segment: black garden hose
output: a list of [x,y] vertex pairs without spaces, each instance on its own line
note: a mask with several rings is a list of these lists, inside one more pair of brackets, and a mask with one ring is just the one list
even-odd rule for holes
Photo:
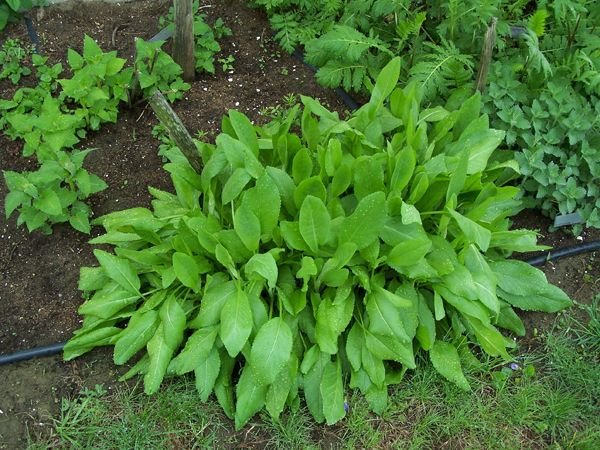
[[45,346],[37,347],[20,351],[15,352],[11,354],[4,355],[0,355],[0,365],[14,363],[27,360],[33,358],[37,357],[54,355],[60,353],[63,349],[65,342],[59,342],[61,343],[56,343]]
[[553,251],[543,252],[543,254],[524,260],[533,266],[542,266],[548,261],[556,260],[562,258],[595,251],[600,250],[600,240],[597,240],[588,242],[558,249]]

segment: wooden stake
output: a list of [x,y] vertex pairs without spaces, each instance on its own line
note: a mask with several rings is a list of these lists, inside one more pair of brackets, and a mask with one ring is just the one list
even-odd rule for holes
[[181,66],[183,70],[183,79],[186,81],[194,81],[195,77],[194,33],[193,28],[192,0],[174,0],[175,24],[175,32],[173,38],[173,58],[177,64]]
[[175,142],[178,147],[182,152],[192,167],[197,173],[201,173],[202,169],[202,165],[199,153],[197,148],[189,133],[177,115],[173,110],[161,92],[157,90],[148,100],[148,101],[162,125],[166,127],[170,136]]
[[490,25],[487,30],[485,37],[480,59],[480,63],[477,76],[476,87],[477,91],[482,92],[485,87],[487,79],[487,76],[492,57],[493,50],[495,46],[497,18],[493,17]]

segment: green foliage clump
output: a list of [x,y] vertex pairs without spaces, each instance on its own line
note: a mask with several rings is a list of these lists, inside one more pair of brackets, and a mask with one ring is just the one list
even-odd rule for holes
[[190,84],[183,81],[181,77],[183,70],[172,58],[172,57],[161,49],[165,41],[145,41],[137,37],[135,43],[136,49],[135,70],[140,89],[141,89],[143,98],[147,98],[151,96],[155,90],[159,90],[172,102],[182,97],[184,91],[190,89]]
[[15,39],[7,39],[0,49],[0,80],[9,78],[13,84],[18,84],[22,76],[30,76],[31,70],[22,64],[24,59],[28,54],[28,50],[22,47],[20,41]]
[[[222,50],[217,40],[227,36],[233,35],[231,29],[226,26],[220,17],[214,23],[212,27],[206,23],[206,14],[199,14],[199,0],[194,0],[192,7],[193,15],[194,48],[195,60],[195,67],[197,72],[207,72],[213,74],[215,73],[215,55]],[[166,27],[171,30],[175,30],[174,19],[174,6],[169,8],[167,16],[159,18],[159,26]]]
[[85,317],[82,326],[65,346],[65,359],[72,359],[100,345],[114,345],[114,360],[117,365],[139,358],[124,378],[143,373],[146,393],[157,392],[165,376],[194,373],[201,401],[213,394],[239,429],[263,407],[276,419],[287,406],[298,409],[301,392],[314,419],[331,424],[344,418],[344,382],[364,393],[373,411],[382,412],[386,407],[388,386],[399,383],[407,370],[416,369],[415,352],[427,352],[436,371],[465,390],[471,388],[461,369],[463,361],[473,360],[472,345],[491,355],[511,360],[508,350],[515,343],[499,331],[499,327],[523,336],[525,327],[513,309],[555,311],[571,305],[564,292],[548,283],[543,273],[525,263],[507,258],[512,253],[539,249],[534,231],[510,229],[510,217],[523,207],[515,197],[519,189],[505,184],[513,178],[517,167],[509,152],[496,151],[505,132],[490,129],[478,95],[470,98],[457,109],[420,109],[421,97],[415,85],[399,90],[400,58],[395,58],[383,69],[374,85],[370,101],[345,121],[310,97],[302,97],[300,135],[291,130],[301,107],[293,107],[285,118],[258,128],[239,112],[229,111],[215,145],[200,145],[204,168],[199,174],[183,161],[166,164],[175,188],[174,194],[151,188],[152,209],[136,208],[111,213],[95,220],[106,232],[90,243],[115,245],[114,254],[98,249],[94,251],[100,267],[82,267],[79,287],[88,298],[78,311]]
[[91,213],[90,207],[82,201],[89,196],[106,188],[106,183],[95,175],[90,173],[82,167],[85,158],[91,150],[80,151],[76,150],[70,153],[59,151],[55,153],[55,159],[44,160],[36,171],[20,173],[11,171],[4,171],[4,178],[10,192],[5,199],[5,213],[8,218],[16,209],[19,213],[17,225],[25,224],[30,232],[39,229],[46,234],[51,234],[52,230],[51,226],[57,223],[69,222],[72,227],[79,231],[86,233],[90,232],[89,217]]
[[133,71],[130,67],[123,70],[126,60],[117,57],[117,51],[104,52],[93,39],[86,35],[84,39],[82,56],[73,49],[68,50],[68,62],[73,74],[72,78],[59,80],[61,87],[61,97],[63,101],[73,102],[78,105],[77,114],[83,118],[87,126],[93,130],[98,130],[101,124],[107,122],[116,122],[119,103],[128,99],[128,91]]
[[[344,3],[342,8],[333,7],[335,2],[327,1],[332,7],[317,14],[312,3],[293,0],[261,0],[253,2],[266,8],[283,47],[290,51],[303,44],[307,61],[318,67],[317,78],[322,85],[360,92],[371,91],[375,77],[393,55],[402,55],[406,66],[401,75],[402,84],[412,81],[421,83],[424,103],[443,105],[457,90],[462,95],[474,91],[474,77],[488,27],[494,23],[492,62],[484,97],[485,109],[493,119],[493,126],[506,131],[506,142],[513,150],[525,150],[517,158],[524,176],[522,187],[529,206],[538,206],[547,215],[578,213],[587,226],[600,227],[597,156],[599,150],[598,101],[600,94],[600,39],[597,32],[600,21],[599,2],[555,0],[536,2],[534,11],[530,1],[509,2],[502,0],[475,1],[353,0]],[[307,27],[313,32],[306,34],[301,29],[307,21],[320,22]]]

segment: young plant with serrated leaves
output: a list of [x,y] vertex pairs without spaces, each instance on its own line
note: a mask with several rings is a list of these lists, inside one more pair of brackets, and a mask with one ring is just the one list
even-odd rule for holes
[[189,90],[191,86],[182,80],[181,75],[183,72],[182,68],[172,59],[172,57],[161,49],[165,41],[146,41],[136,37],[135,44],[136,48],[135,69],[136,81],[133,82],[133,96],[138,95],[135,91],[139,85],[143,99],[151,96],[155,90],[159,90],[171,102],[181,98],[184,91]]
[[14,85],[18,84],[22,76],[30,75],[31,71],[27,66],[23,65],[23,61],[28,54],[29,53],[27,49],[23,48],[20,41],[15,39],[7,39],[0,49],[0,80],[8,78]]
[[4,176],[9,192],[5,199],[5,212],[7,220],[16,210],[18,214],[17,225],[25,224],[29,232],[39,230],[46,234],[52,234],[52,225],[59,223],[69,222],[72,227],[84,233],[90,233],[89,217],[91,213],[90,207],[82,201],[91,195],[101,191],[107,187],[106,183],[94,174],[90,174],[83,166],[84,159],[91,150],[80,151],[76,150],[72,152],[59,151],[55,153],[55,159],[45,159],[36,171],[19,173],[11,171],[3,171]]
[[[221,49],[218,40],[226,36],[232,36],[232,30],[226,26],[220,17],[213,23],[212,27],[206,23],[206,14],[199,14],[199,0],[194,0],[192,7],[193,15],[194,48],[195,62],[195,67],[197,72],[207,72],[213,74],[215,73],[215,56]],[[159,18],[159,25],[174,31],[175,27],[174,20],[174,6],[169,8],[167,16]]]
[[133,68],[124,68],[126,60],[117,57],[117,51],[104,52],[92,38],[86,35],[84,38],[83,51],[81,55],[72,49],[68,49],[67,59],[73,75],[70,79],[59,79],[61,87],[60,99],[67,104],[71,102],[76,105],[75,114],[83,118],[88,128],[97,131],[102,123],[111,122],[116,122],[119,104],[128,99],[128,91],[132,78]]
[[525,328],[513,308],[554,312],[572,303],[560,289],[548,283],[543,273],[523,262],[509,259],[510,253],[540,249],[534,231],[510,229],[509,217],[521,209],[516,187],[504,185],[514,177],[517,167],[509,152],[496,150],[505,133],[489,128],[487,116],[480,113],[480,97],[474,96],[453,112],[442,107],[421,110],[419,89],[412,85],[403,90],[396,87],[400,71],[400,58],[395,58],[380,72],[369,102],[344,121],[311,98],[302,96],[301,135],[290,130],[301,107],[292,108],[286,120],[257,127],[239,112],[229,111],[215,145],[201,145],[204,167],[200,175],[187,164],[167,164],[176,193],[172,194],[152,188],[152,209],[136,208],[112,213],[95,220],[107,231],[90,243],[114,245],[114,254],[99,249],[94,252],[100,266],[81,269],[80,287],[88,298],[79,310],[85,320],[65,347],[63,356],[70,360],[100,345],[114,345],[114,360],[118,365],[137,360],[124,378],[143,373],[146,393],[156,392],[165,376],[194,373],[201,401],[213,394],[239,429],[263,407],[275,418],[287,407],[298,408],[302,396],[316,421],[333,424],[344,417],[344,387],[359,388],[377,413],[385,410],[388,385],[400,383],[407,370],[415,369],[415,352],[428,352],[433,365],[443,376],[467,390],[470,385],[461,368],[462,358],[473,358],[471,348],[508,360],[514,341],[500,333],[500,327],[523,336]]

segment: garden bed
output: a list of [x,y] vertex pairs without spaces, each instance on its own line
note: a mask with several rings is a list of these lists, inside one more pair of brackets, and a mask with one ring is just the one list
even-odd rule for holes
[[[82,321],[76,310],[82,302],[77,286],[80,267],[95,264],[89,237],[65,225],[55,226],[53,235],[30,234],[22,227],[17,229],[15,217],[0,222],[0,353],[5,354],[29,348],[67,340]],[[333,92],[318,86],[310,69],[278,48],[273,41],[268,21],[262,12],[248,8],[242,0],[218,0],[202,8],[210,23],[220,16],[234,34],[221,42],[223,56],[234,55],[233,71],[224,73],[219,66],[216,76],[202,75],[173,107],[191,133],[205,132],[208,140],[219,132],[221,117],[230,109],[239,109],[255,122],[265,122],[265,108],[279,105],[289,93],[318,97],[332,109],[344,112],[345,106]],[[121,110],[117,124],[103,125],[100,131],[91,133],[78,148],[97,148],[87,159],[86,167],[109,183],[108,189],[92,197],[91,203],[95,216],[135,206],[148,206],[150,201],[147,185],[171,191],[169,178],[156,151],[159,143],[152,135],[152,129],[158,122],[150,108],[142,105],[130,110]],[[36,428],[44,424],[47,413],[56,413],[61,397],[75,394],[81,387],[102,383],[108,385],[115,380],[117,371],[108,351],[95,351],[83,358],[66,363],[58,356],[0,367],[5,392],[0,397],[0,448],[16,448],[23,445],[27,430],[36,434]],[[41,52],[53,62],[65,62],[67,49],[81,50],[84,34],[93,37],[104,50],[117,50],[120,57],[133,60],[134,37],[151,38],[158,30],[158,18],[167,12],[170,1],[141,1],[121,4],[89,3],[83,9],[76,3],[47,8],[31,14],[41,40]],[[588,302],[597,290],[600,268],[595,262],[596,254],[588,254],[548,264],[543,268],[550,281],[558,285],[576,301]],[[518,226],[540,229],[543,244],[560,247],[598,238],[598,231],[585,231],[579,241],[564,232],[547,233],[549,221],[533,212],[526,212],[516,219]],[[1,136],[0,167],[4,170],[22,170],[32,167],[20,154],[20,144]],[[543,331],[551,319],[549,315],[527,314],[524,319],[528,332]],[[1,38],[19,38],[26,43],[28,38],[24,25],[18,24],[6,29]],[[3,99],[11,95],[11,85],[4,81],[0,86]],[[6,186],[0,183],[0,207],[6,194]]]

